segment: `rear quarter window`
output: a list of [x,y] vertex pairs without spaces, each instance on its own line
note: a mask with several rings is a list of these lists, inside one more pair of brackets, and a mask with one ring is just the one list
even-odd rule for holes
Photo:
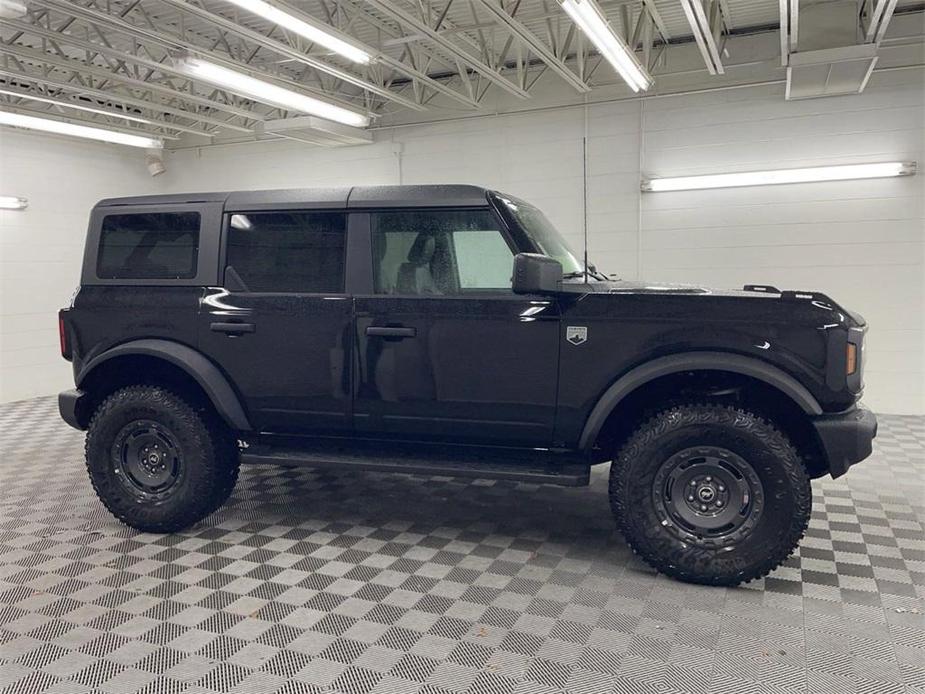
[[106,215],[101,227],[96,273],[100,279],[190,279],[196,277],[201,219],[200,212],[165,212]]

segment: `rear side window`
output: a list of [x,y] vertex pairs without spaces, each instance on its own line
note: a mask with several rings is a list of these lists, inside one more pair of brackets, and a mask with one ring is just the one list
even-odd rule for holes
[[104,217],[102,224],[97,261],[97,276],[101,279],[190,279],[196,276],[201,218],[199,212],[167,212],[111,215]]
[[229,222],[227,253],[227,266],[233,269],[248,291],[288,293],[341,293],[344,289],[346,215],[342,213],[318,212],[263,212],[232,215]]

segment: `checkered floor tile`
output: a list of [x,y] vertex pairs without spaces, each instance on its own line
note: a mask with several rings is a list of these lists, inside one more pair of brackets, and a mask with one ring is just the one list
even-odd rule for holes
[[797,554],[770,577],[735,590],[689,586],[656,574],[633,557],[614,528],[606,498],[606,468],[595,468],[590,489],[565,489],[510,482],[256,467],[246,468],[229,504],[186,533],[167,536],[142,534],[120,525],[97,503],[82,467],[82,435],[59,421],[53,399],[43,398],[0,406],[0,688],[6,692],[168,692],[472,694],[791,692],[925,692],[925,417],[883,416],[874,456],[841,479],[816,481],[812,525]]

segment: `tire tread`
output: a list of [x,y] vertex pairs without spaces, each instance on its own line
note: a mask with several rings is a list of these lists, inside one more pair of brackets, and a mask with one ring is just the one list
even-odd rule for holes
[[[805,534],[812,506],[811,486],[805,465],[792,443],[772,422],[750,411],[735,406],[700,403],[688,403],[670,407],[652,415],[642,423],[619,450],[611,465],[609,495],[611,507],[621,531],[633,551],[649,564],[661,572],[687,582],[730,586],[764,577],[788,559]],[[771,552],[744,570],[731,574],[711,575],[705,571],[692,571],[656,550],[659,543],[654,541],[660,528],[648,528],[643,524],[633,522],[635,509],[631,509],[627,503],[633,478],[630,473],[631,461],[644,457],[646,450],[669,432],[679,428],[700,425],[717,425],[731,427],[755,437],[777,458],[793,492],[794,513],[784,535]]]

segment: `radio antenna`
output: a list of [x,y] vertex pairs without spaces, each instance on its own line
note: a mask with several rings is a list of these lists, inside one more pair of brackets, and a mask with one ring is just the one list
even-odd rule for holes
[[587,170],[587,135],[582,137],[582,156],[583,178],[583,218],[584,256],[583,260],[584,270],[584,283],[588,284],[588,199]]
[[581,183],[582,199],[581,203],[582,223],[585,240],[585,284],[588,284],[588,138],[586,134],[581,140]]

